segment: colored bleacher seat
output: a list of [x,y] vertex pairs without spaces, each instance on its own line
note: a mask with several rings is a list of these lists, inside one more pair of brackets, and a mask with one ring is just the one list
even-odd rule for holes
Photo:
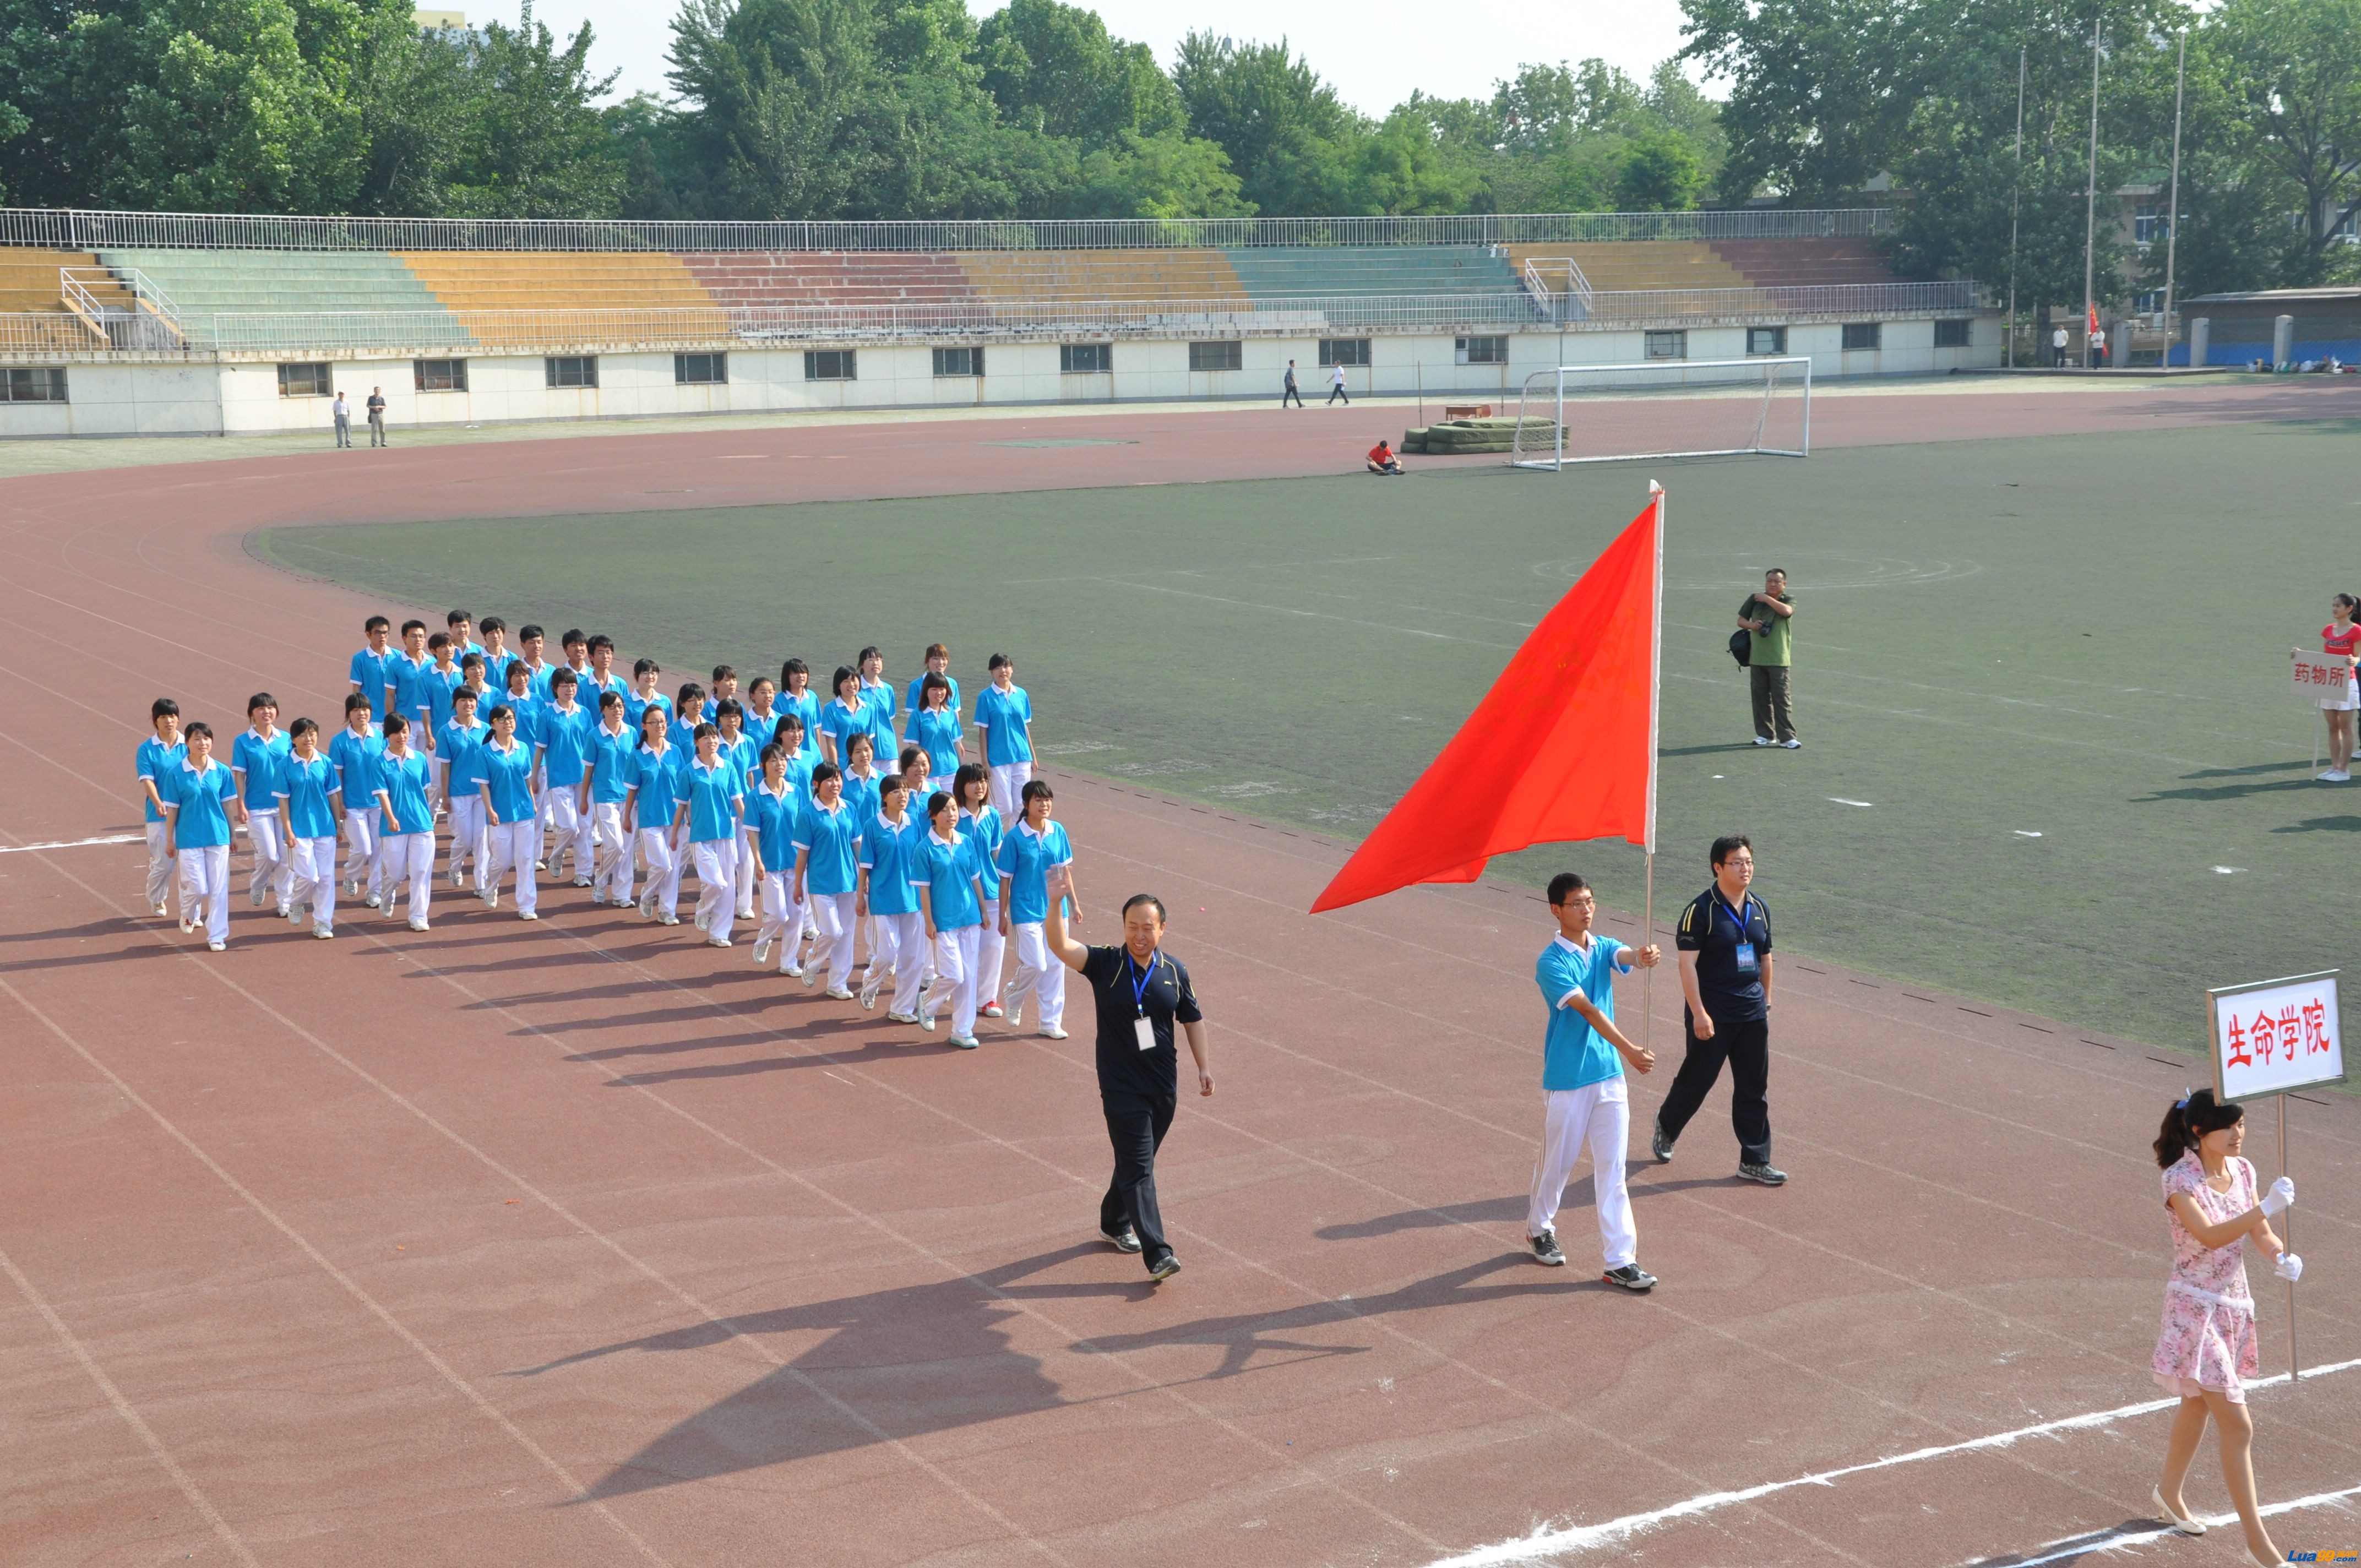
[[1400,246],[1397,247],[1241,247],[1225,253],[1248,295],[1258,300],[1292,297],[1356,295],[1511,294],[1521,290],[1521,271],[1485,246]]
[[24,247],[0,247],[0,314],[38,316],[39,321],[11,324],[10,346],[26,351],[81,352],[107,346],[98,332],[68,308],[60,283],[60,269],[71,268],[82,274],[83,286],[104,309],[130,312],[134,307],[133,296],[119,281],[102,281],[92,275],[104,270],[97,257],[90,253]]
[[1115,301],[1128,302],[1241,301],[1248,297],[1230,256],[1213,249],[1142,249],[972,251],[954,254],[980,297],[1009,302]]
[[774,307],[826,305],[884,305],[940,302],[971,298],[974,291],[957,259],[939,254],[884,251],[710,251],[679,253],[678,259],[716,301],[731,307]]
[[[399,253],[397,258],[463,323],[475,342],[488,347],[620,341],[642,337],[709,336],[726,330],[726,313],[678,258],[663,252],[549,252],[435,251]],[[635,323],[611,313],[622,312],[664,313]]]
[[1785,240],[1715,241],[1711,247],[1724,261],[1742,273],[1750,283],[1762,288],[1803,287],[1835,284],[1873,284],[1897,281],[1886,258],[1869,240],[1836,238]]
[[[108,250],[98,254],[105,266],[140,270],[172,300],[192,346],[237,346],[241,339],[237,324],[216,317],[291,313],[319,317],[304,326],[305,336],[322,349],[373,346],[396,342],[408,345],[465,344],[465,334],[428,288],[392,254],[371,251],[205,250],[168,248]],[[398,313],[410,319],[394,332],[378,313]]]

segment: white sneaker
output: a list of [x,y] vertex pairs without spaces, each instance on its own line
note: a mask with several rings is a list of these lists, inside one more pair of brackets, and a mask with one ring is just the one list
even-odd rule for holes
[[706,946],[719,948],[730,948],[732,945],[730,939],[725,937],[708,936],[706,940]]
[[874,1011],[877,1000],[877,990],[865,985],[860,992],[857,999],[864,1011]]
[[828,998],[837,1000],[855,1000],[854,993],[848,988],[839,986],[828,988],[823,993]]
[[594,906],[604,906],[608,902],[605,891],[594,889],[591,902]]
[[1781,749],[1794,750],[1800,749],[1801,743],[1799,739],[1792,738],[1778,743]]
[[178,922],[181,932],[185,935],[194,935],[198,927],[196,923],[184,915]]
[[520,911],[519,919],[525,921],[538,921],[539,917],[537,911]]
[[302,905],[291,905],[280,912],[283,917],[291,925],[301,925],[304,912]]
[[2348,771],[2332,768],[2316,775],[2317,780],[2323,782],[2349,782],[2351,776]]
[[591,878],[588,876],[578,875],[572,881],[572,885],[577,888],[588,888],[593,885]]
[[225,951],[225,943],[222,941],[209,940],[208,945],[209,950],[217,953]]
[[1752,743],[1758,747],[1769,747],[1775,744],[1771,738],[1760,736],[1753,737]]
[[249,889],[249,903],[252,907],[258,908],[262,906],[268,895],[268,888],[258,885]]
[[500,898],[499,888],[495,885],[485,889],[479,896],[486,909],[494,910],[499,909]]
[[654,905],[658,891],[653,886],[642,894],[637,903],[637,908],[642,919],[653,919],[654,916]]
[[430,929],[428,922],[423,920],[410,921],[407,928],[414,932],[425,933]]
[[664,914],[658,916],[657,923],[664,927],[676,927],[681,923],[676,914]]
[[368,894],[363,901],[366,906],[371,908],[378,908],[381,906],[381,897],[379,894],[373,892]]
[[152,908],[152,914],[159,918],[168,915],[168,905],[163,903],[156,903]]
[[1067,1030],[1056,1025],[1047,1025],[1038,1031],[1039,1036],[1055,1040],[1061,1040],[1069,1037]]
[[448,874],[449,885],[455,889],[464,887],[465,872],[455,863]]
[[807,988],[811,988],[817,985],[822,977],[822,969],[816,964],[803,968],[800,976],[803,985]]
[[315,925],[313,928],[312,935],[318,939],[331,939],[335,934],[329,926],[324,925]]
[[773,942],[769,937],[758,937],[752,948],[752,961],[759,968],[767,963]]
[[1003,1021],[1011,1031],[1021,1028],[1023,1018],[1023,1010],[1021,1006],[1006,1008]]
[[919,1027],[926,1032],[933,1032],[936,1027],[936,1019],[933,1014],[921,1011],[917,1019]]

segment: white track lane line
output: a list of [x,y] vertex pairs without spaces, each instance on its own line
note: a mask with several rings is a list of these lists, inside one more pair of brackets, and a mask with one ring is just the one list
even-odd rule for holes
[[[2174,1408],[2179,1399],[2161,1398],[2045,1422],[1956,1443],[1925,1448],[1870,1462],[1732,1491],[1704,1494],[1669,1506],[1595,1524],[1554,1528],[1543,1524],[1527,1536],[1480,1548],[1430,1564],[1430,1568],[1500,1568],[1504,1565],[1539,1563],[1628,1539],[1669,1522],[1696,1517],[1795,1488],[1829,1486],[1848,1476],[1966,1453],[2008,1447],[2022,1440],[2092,1429]],[[2361,1368],[2361,1358],[2303,1370],[2305,1381]],[[2359,1488],[2265,1508],[2267,1514],[2361,1493]],[[2253,1391],[2288,1383],[2289,1376],[2280,1374],[2246,1384]],[[2074,1551],[2092,1550],[2087,1541]]]
[[0,854],[97,846],[145,843],[145,835],[117,835],[95,837],[78,840],[0,846]]

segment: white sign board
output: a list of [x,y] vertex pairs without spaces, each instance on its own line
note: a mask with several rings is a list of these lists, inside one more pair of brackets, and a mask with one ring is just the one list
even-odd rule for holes
[[2317,699],[2325,696],[2343,700],[2348,696],[2354,673],[2351,665],[2344,656],[2298,651],[2293,657],[2293,690],[2297,696]]
[[2211,990],[2207,992],[2212,1028],[2215,1092],[2222,1100],[2246,1100],[2344,1080],[2336,970],[2317,974]]

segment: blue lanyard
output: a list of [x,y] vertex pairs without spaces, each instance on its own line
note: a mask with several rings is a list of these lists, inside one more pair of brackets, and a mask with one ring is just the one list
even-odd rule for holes
[[1138,978],[1132,981],[1137,1014],[1142,1017],[1146,1016],[1144,1003],[1145,992],[1155,978],[1159,955],[1152,956],[1145,972],[1139,972],[1135,959],[1126,952],[1127,973],[1138,973]]
[[1751,904],[1751,893],[1742,895],[1741,904],[1734,911],[1718,893],[1715,896],[1717,905],[1724,911],[1730,914],[1738,928],[1737,940],[1742,942],[1749,939],[1748,908]]

